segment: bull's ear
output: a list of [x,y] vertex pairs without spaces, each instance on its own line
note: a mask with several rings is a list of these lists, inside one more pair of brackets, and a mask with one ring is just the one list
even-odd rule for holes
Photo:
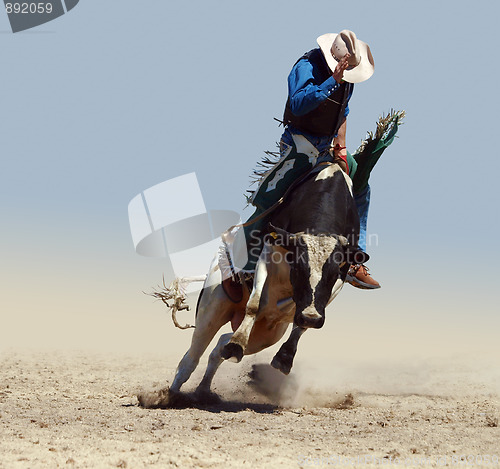
[[269,230],[267,238],[271,243],[289,250],[296,248],[300,241],[299,237],[294,234],[290,233],[283,229],[276,227],[269,222]]
[[347,263],[352,264],[363,264],[367,262],[371,257],[357,246],[348,245],[345,251],[346,255]]

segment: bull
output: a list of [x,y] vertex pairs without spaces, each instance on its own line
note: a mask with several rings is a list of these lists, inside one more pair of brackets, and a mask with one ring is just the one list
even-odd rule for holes
[[271,215],[268,234],[264,237],[263,248],[257,262],[252,289],[246,288],[239,303],[229,299],[222,286],[221,275],[217,262],[213,262],[198,301],[195,326],[190,347],[178,365],[169,393],[170,397],[178,395],[182,386],[189,378],[197,366],[202,355],[218,331],[227,323],[231,323],[233,332],[221,335],[216,346],[210,354],[206,371],[195,393],[204,398],[217,398],[210,390],[215,373],[224,359],[240,362],[243,356],[257,353],[275,344],[284,336],[289,324],[293,323],[292,331],[273,359],[271,365],[287,375],[291,370],[299,339],[308,328],[322,328],[325,321],[325,307],[340,293],[351,263],[364,263],[368,258],[357,246],[359,234],[359,217],[353,197],[351,180],[337,163],[325,164],[295,189]]

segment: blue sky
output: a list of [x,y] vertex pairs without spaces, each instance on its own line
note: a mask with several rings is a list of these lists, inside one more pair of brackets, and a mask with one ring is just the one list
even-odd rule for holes
[[117,0],[81,0],[76,8],[59,19],[24,33],[11,34],[6,14],[0,14],[3,67],[0,100],[2,104],[2,169],[0,176],[2,314],[13,323],[5,337],[35,337],[63,318],[69,328],[83,318],[154,318],[162,308],[140,293],[161,281],[165,260],[140,257],[133,250],[126,209],[130,200],[145,189],[168,179],[196,171],[207,208],[242,211],[254,164],[280,139],[280,129],[272,118],[281,117],[286,96],[286,77],[297,57],[315,46],[316,36],[349,28],[371,46],[377,71],[369,81],[356,86],[348,122],[348,148],[353,152],[381,114],[393,108],[407,110],[407,121],[373,173],[369,231],[377,235],[379,244],[370,248],[372,272],[384,287],[380,292],[360,292],[348,287],[335,303],[332,316],[353,308],[368,314],[353,321],[389,324],[406,333],[416,328],[446,332],[466,344],[494,334],[500,324],[495,292],[499,254],[495,239],[499,228],[497,180],[500,166],[496,144],[499,101],[497,52],[499,43],[496,24],[500,8],[495,2],[471,2],[329,1],[210,1],[172,2]]

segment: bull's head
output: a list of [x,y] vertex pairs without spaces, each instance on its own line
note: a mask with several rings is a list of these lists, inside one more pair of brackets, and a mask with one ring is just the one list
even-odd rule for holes
[[347,271],[352,263],[364,263],[369,257],[356,247],[351,246],[346,237],[335,235],[299,233],[293,234],[271,225],[271,235],[269,241],[286,249],[290,255],[286,257],[290,265],[290,279],[293,289],[293,299],[296,305],[295,324],[301,327],[321,328],[325,320],[325,310],[334,289],[340,290],[346,275]]

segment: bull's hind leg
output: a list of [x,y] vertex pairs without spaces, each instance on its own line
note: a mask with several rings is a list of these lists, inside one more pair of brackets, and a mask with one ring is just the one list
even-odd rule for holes
[[216,346],[211,353],[209,357],[208,365],[203,378],[200,383],[196,391],[196,394],[203,398],[208,397],[212,398],[216,396],[210,392],[211,385],[216,372],[223,361],[221,354],[223,348],[229,341],[234,333],[226,333],[221,336]]
[[295,356],[297,349],[298,342],[301,336],[307,329],[301,327],[295,326],[286,342],[284,342],[279,350],[276,354],[272,361],[271,365],[275,368],[279,370],[287,376],[290,372],[293,364],[293,360]]
[[217,332],[222,326],[230,320],[232,311],[231,310],[232,305],[223,292],[220,286],[215,291],[204,293],[210,295],[210,300],[206,303],[202,299],[198,311],[195,330],[194,330],[190,347],[180,362],[177,368],[175,378],[169,390],[173,393],[179,392],[180,388],[189,378],[197,366],[201,357]]
[[208,333],[201,336],[200,334],[196,334],[196,330],[194,331],[191,346],[181,360],[178,365],[173,383],[170,387],[170,391],[174,393],[179,392],[182,385],[187,381],[198,365],[200,357],[201,357],[208,346],[213,337],[217,331],[215,329],[210,338]]

